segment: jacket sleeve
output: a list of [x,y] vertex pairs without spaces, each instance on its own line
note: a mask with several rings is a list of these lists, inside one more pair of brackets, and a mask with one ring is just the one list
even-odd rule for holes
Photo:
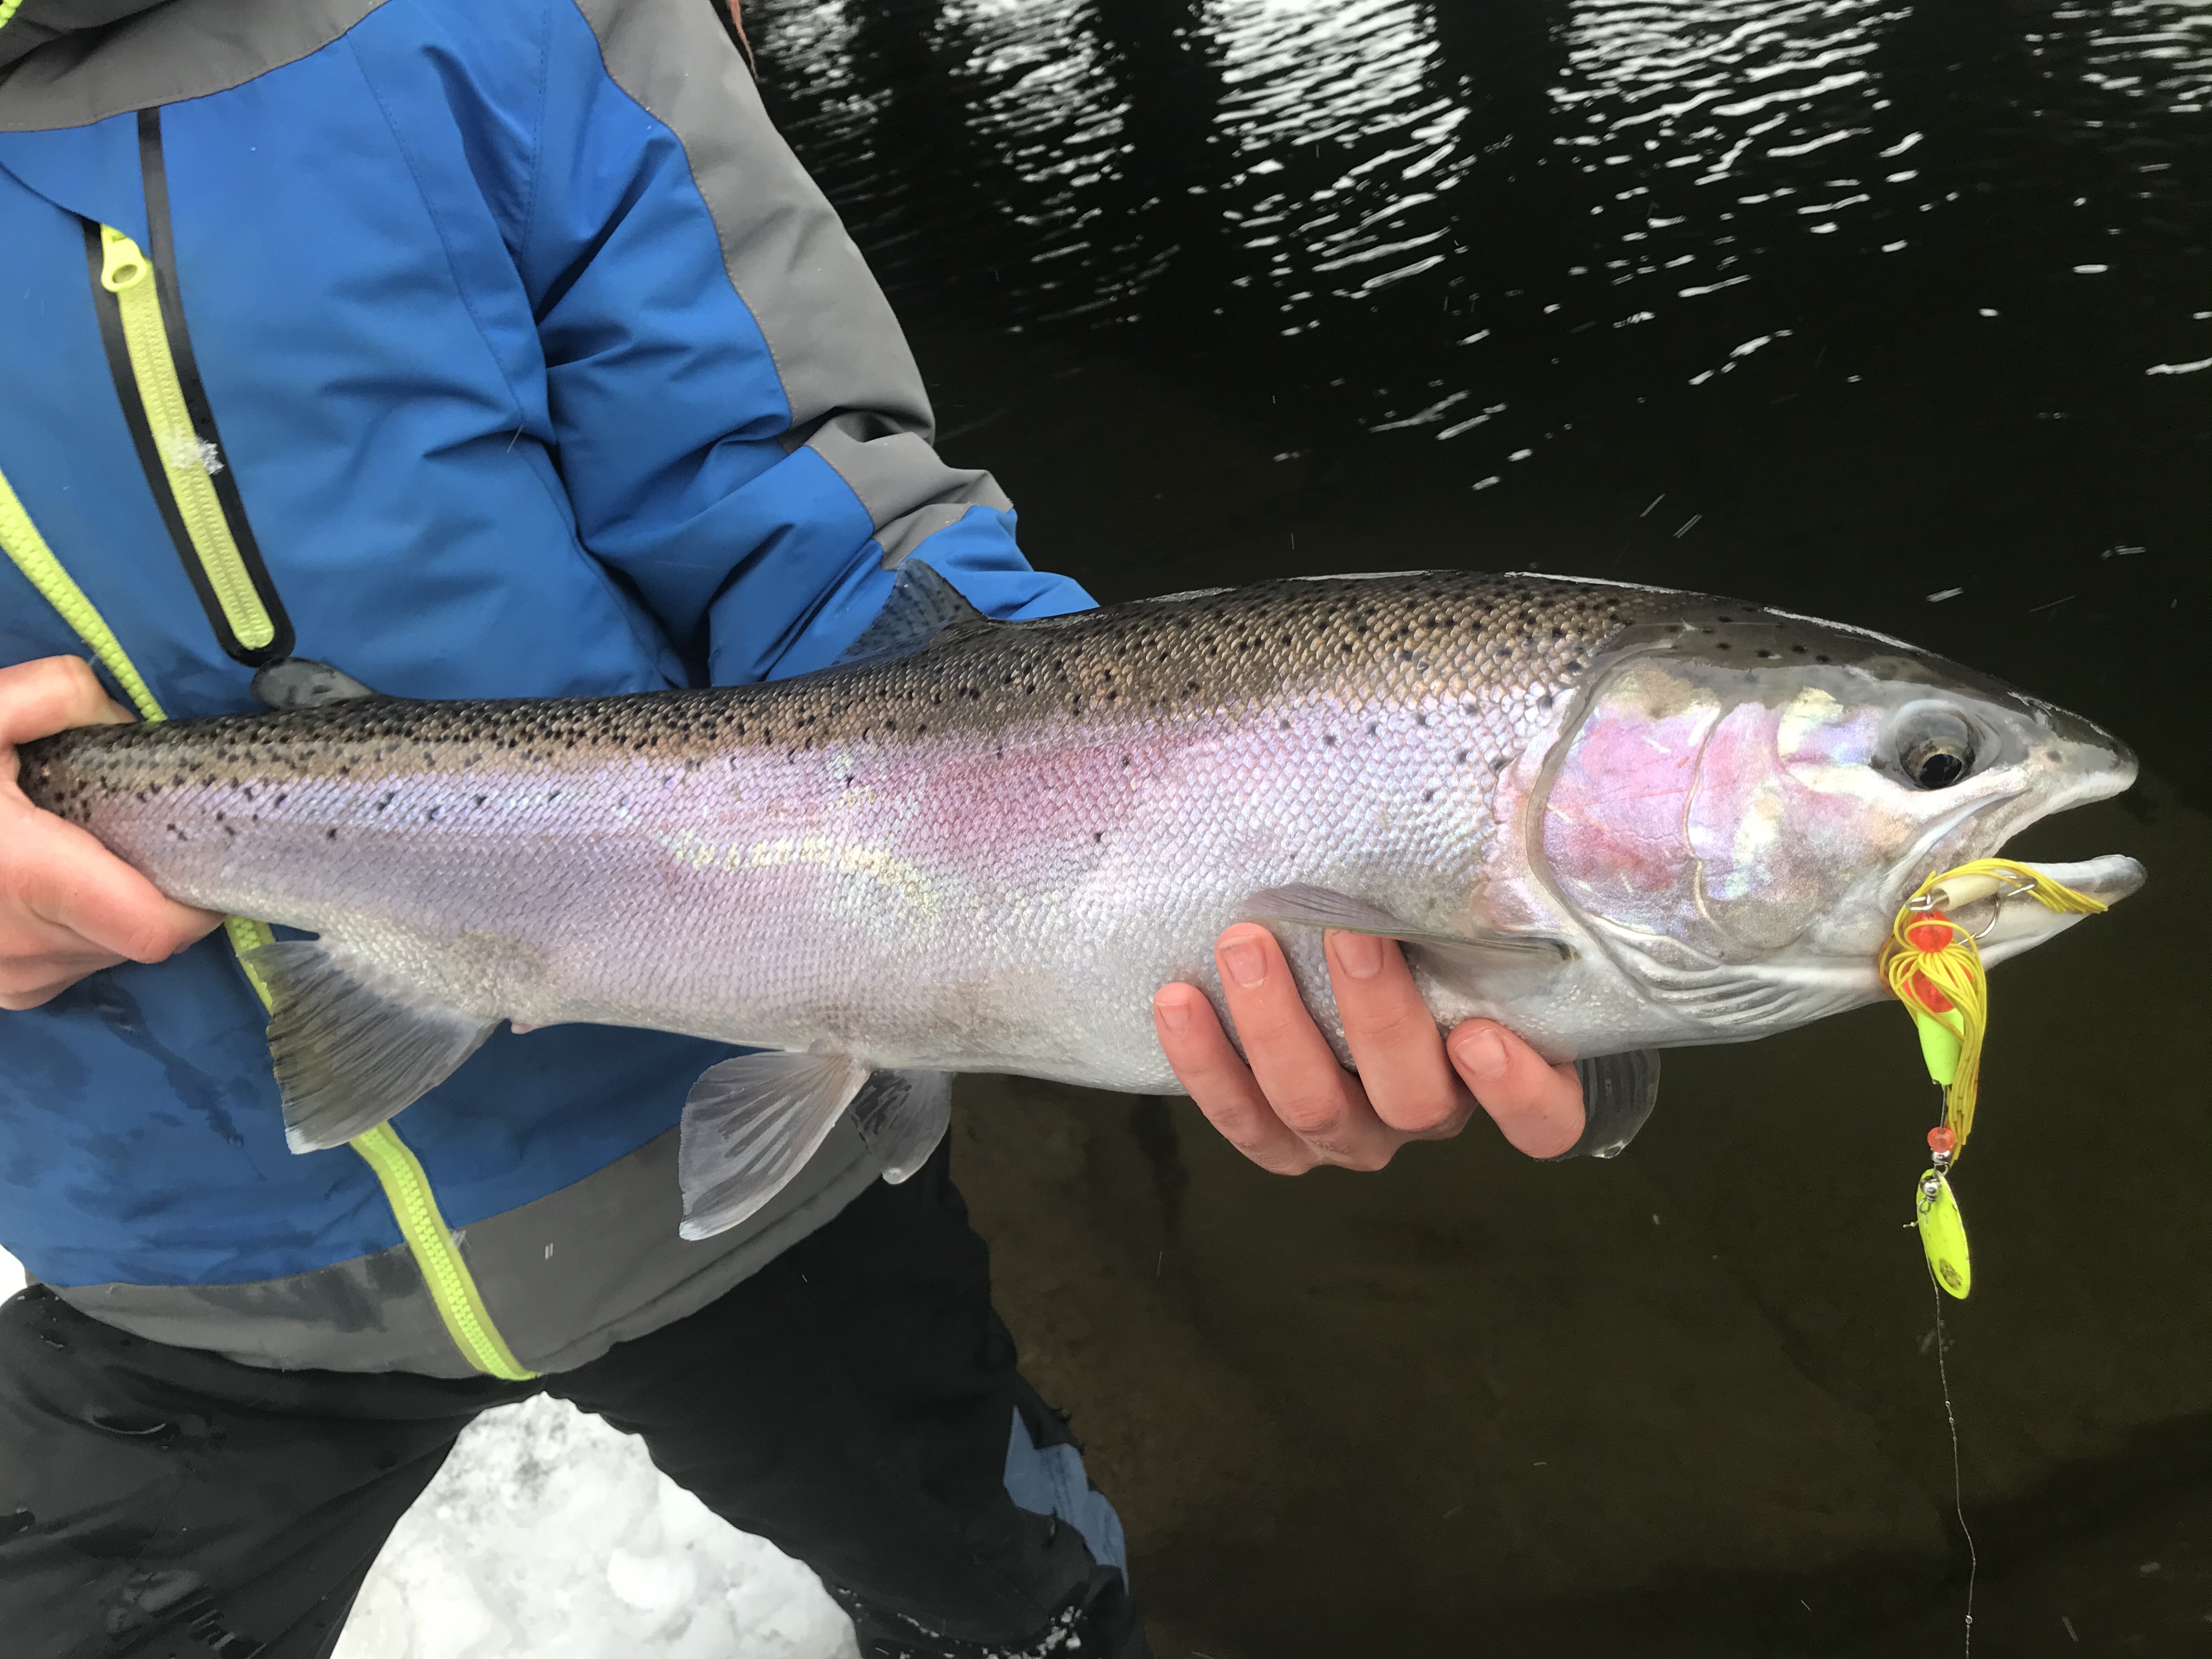
[[538,319],[555,450],[585,547],[629,581],[680,647],[721,684],[795,673],[832,662],[881,609],[896,563],[921,556],[988,614],[1008,619],[1060,614],[1093,603],[1073,580],[1030,570],[1017,547],[1012,508],[989,474],[948,467],[932,447],[933,418],[914,359],[888,304],[836,214],[771,125],[744,64],[702,0],[555,0],[534,166],[517,238],[517,257]]

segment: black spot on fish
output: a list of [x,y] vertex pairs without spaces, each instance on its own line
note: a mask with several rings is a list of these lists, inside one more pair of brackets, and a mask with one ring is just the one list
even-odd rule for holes
[[327,841],[335,842],[337,837],[337,830],[335,827],[325,830],[325,836]]

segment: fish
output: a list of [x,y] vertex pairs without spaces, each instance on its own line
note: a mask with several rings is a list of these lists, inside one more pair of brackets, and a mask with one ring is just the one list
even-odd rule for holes
[[[173,898],[296,931],[246,958],[274,994],[270,1044],[294,1150],[339,1146],[434,1088],[497,1028],[581,1022],[681,1033],[753,1049],[708,1070],[687,1100],[680,1144],[687,1237],[730,1227],[768,1202],[846,1113],[890,1180],[916,1169],[945,1132],[952,1073],[1004,1073],[1141,1094],[1180,1092],[1150,1015],[1158,987],[1184,980],[1224,1006],[1212,943],[1240,919],[1274,929],[1309,1008],[1348,1065],[1322,945],[1332,927],[1397,939],[1438,1022],[1497,1018],[1554,1061],[1761,1038],[1882,997],[1877,960],[1899,904],[1930,874],[1995,852],[2030,823],[2126,789],[2137,768],[2126,746],[2087,720],[1887,635],[1725,599],[1571,577],[1443,571],[1273,580],[1013,623],[987,621],[921,561],[905,564],[882,615],[838,666],[777,683],[568,699],[418,701],[383,695],[327,670],[278,712],[72,731],[24,746],[21,780],[33,802],[86,829]],[[1990,894],[1960,911],[1994,965],[2079,919]],[[2114,854],[2037,868],[2107,904],[2142,884],[2135,860]]]

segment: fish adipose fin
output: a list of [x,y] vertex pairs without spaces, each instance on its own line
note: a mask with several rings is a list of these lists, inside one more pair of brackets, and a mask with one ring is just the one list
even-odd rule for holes
[[906,657],[923,649],[947,629],[966,624],[994,625],[937,571],[919,559],[910,559],[896,567],[890,594],[874,621],[831,666],[846,667]]
[[319,941],[283,941],[253,950],[244,958],[270,988],[274,1006],[267,1032],[289,1146],[295,1152],[316,1152],[342,1145],[386,1121],[450,1075],[489,1035],[496,1023],[444,1005]]
[[932,1071],[891,1071],[877,1073],[851,1104],[854,1127],[889,1184],[900,1184],[917,1171],[936,1149],[950,1124],[951,1073]]
[[1566,942],[1544,935],[1513,935],[1486,932],[1452,934],[1412,927],[1380,907],[1336,890],[1308,884],[1292,884],[1255,891],[1244,907],[1243,919],[1266,923],[1318,927],[1387,937],[1424,949],[1454,975],[1474,983],[1493,978],[1503,969],[1548,969],[1571,960],[1576,953]]
[[686,1099],[679,1134],[678,1170],[684,1214],[680,1231],[686,1240],[705,1239],[743,1222],[763,1208],[806,1163],[870,1078],[869,1067],[847,1056],[805,1053],[765,1052],[738,1056],[711,1067],[699,1078]]

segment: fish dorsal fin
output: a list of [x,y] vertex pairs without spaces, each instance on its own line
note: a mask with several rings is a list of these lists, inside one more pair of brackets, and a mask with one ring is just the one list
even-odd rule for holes
[[890,1184],[900,1184],[919,1170],[934,1151],[950,1124],[951,1075],[937,1071],[896,1071],[877,1073],[851,1104],[854,1127]]
[[946,629],[969,624],[994,625],[942,575],[920,559],[910,558],[896,568],[890,594],[877,617],[832,666],[845,667],[908,656],[923,649]]
[[870,1076],[868,1067],[845,1055],[765,1051],[726,1060],[702,1073],[687,1097],[679,1133],[678,1170],[684,1212],[680,1231],[687,1240],[702,1240],[735,1226],[757,1212],[803,1168]]
[[259,669],[251,683],[251,693],[269,709],[284,711],[319,707],[337,702],[378,698],[383,696],[338,669],[316,659],[289,656]]
[[244,959],[270,988],[273,1006],[267,1034],[281,1097],[288,1144],[297,1153],[338,1146],[384,1122],[446,1079],[483,1043],[497,1023],[436,1001],[330,942],[278,941],[246,953]]
[[1487,932],[1449,933],[1411,926],[1382,908],[1336,890],[1297,883],[1253,893],[1243,909],[1244,919],[1266,923],[1316,927],[1388,937],[1425,950],[1456,978],[1473,982],[1493,979],[1501,970],[1547,969],[1574,959],[1574,948],[1565,941],[1545,935],[1516,935]]

